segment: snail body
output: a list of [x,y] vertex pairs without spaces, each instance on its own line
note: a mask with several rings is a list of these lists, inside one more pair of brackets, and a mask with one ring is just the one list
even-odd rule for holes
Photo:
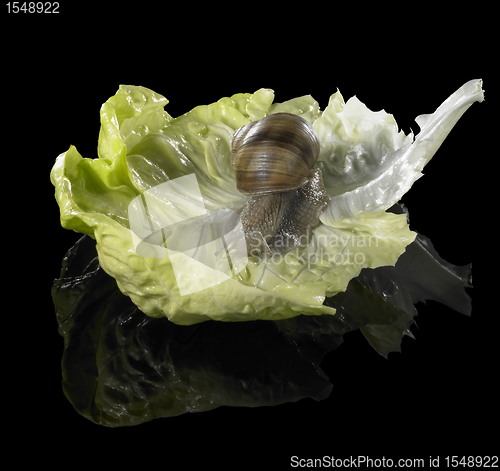
[[249,255],[254,256],[286,251],[293,247],[307,245],[312,228],[318,224],[320,214],[328,202],[329,198],[324,188],[320,169],[311,170],[318,158],[320,146],[318,137],[312,125],[299,116],[286,113],[278,113],[250,123],[234,132],[231,158],[236,177],[237,187],[240,192],[252,197],[242,210],[240,217],[244,231]]

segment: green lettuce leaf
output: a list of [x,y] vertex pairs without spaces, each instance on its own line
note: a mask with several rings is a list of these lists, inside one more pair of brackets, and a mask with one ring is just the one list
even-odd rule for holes
[[[342,345],[346,333],[359,329],[373,348],[383,356],[400,351],[403,336],[408,335],[416,313],[413,303],[431,299],[437,300],[466,314],[470,314],[470,301],[465,290],[470,284],[470,266],[458,267],[443,260],[432,247],[428,239],[419,234],[394,266],[363,270],[358,277],[350,281],[346,291],[326,299],[326,304],[337,309],[336,316],[300,316],[278,321],[251,321],[242,323],[206,322],[189,326],[178,326],[164,317],[153,318],[144,314],[118,288],[115,281],[100,268],[94,241],[88,236],[82,237],[67,253],[63,260],[61,274],[53,283],[52,294],[60,334],[64,339],[62,366],[62,390],[78,412],[94,423],[111,427],[136,425],[160,417],[170,417],[189,412],[205,411],[221,406],[255,407],[293,402],[308,397],[318,400],[328,398],[333,386],[320,367],[324,355]],[[391,211],[403,214],[402,207],[394,206]]]
[[354,96],[345,103],[339,92],[332,96],[328,106],[320,117],[313,123],[320,138],[321,148],[318,166],[323,170],[325,185],[332,198],[328,207],[323,216],[324,221],[351,217],[368,212],[385,210],[396,204],[410,188],[414,182],[422,176],[422,169],[434,155],[457,121],[474,102],[484,100],[481,80],[471,80],[458,89],[432,114],[417,116],[416,121],[421,130],[414,139],[412,134],[406,135],[398,128],[393,116],[384,111],[372,112]]
[[[335,314],[335,308],[324,304],[325,298],[346,290],[350,280],[358,276],[362,269],[394,265],[417,234],[410,231],[405,215],[386,211],[411,185],[460,115],[474,101],[483,99],[479,80],[468,83],[452,96],[433,115],[417,119],[423,130],[415,139],[397,131],[395,120],[384,112],[373,113],[353,98],[344,105],[339,93],[333,95],[327,108],[321,114],[318,103],[310,96],[299,97],[284,103],[274,103],[274,93],[264,88],[252,94],[237,94],[207,106],[200,106],[175,119],[165,112],[166,98],[144,87],[124,86],[102,106],[97,159],[82,158],[74,146],[58,157],[51,174],[63,226],[95,238],[100,266],[115,279],[120,290],[129,297],[142,312],[153,317],[166,317],[175,323],[188,325],[210,320],[236,321],[285,319],[299,315]],[[299,114],[313,124],[321,139],[320,167],[328,191],[332,198],[307,246],[278,257],[234,259],[232,251],[216,268],[199,262],[200,246],[193,246],[191,252],[171,249],[169,236],[162,228],[166,221],[188,220],[213,232],[216,225],[229,219],[243,207],[248,199],[237,191],[230,160],[231,137],[235,130],[253,120],[284,111]],[[175,205],[163,203],[159,189],[167,189],[177,198]],[[216,247],[208,238],[206,256],[212,256]],[[190,232],[188,225],[177,234],[179,241]]]

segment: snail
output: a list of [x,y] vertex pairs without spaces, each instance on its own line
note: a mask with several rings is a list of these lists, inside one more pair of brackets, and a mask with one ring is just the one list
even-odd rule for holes
[[311,170],[318,158],[320,147],[319,139],[312,125],[300,116],[286,113],[278,113],[250,123],[236,130],[233,135],[231,161],[235,173],[238,191],[251,197],[241,211],[240,218],[245,235],[249,256],[260,256],[264,254],[282,253],[294,247],[307,245],[312,228],[318,224],[320,215],[329,200],[323,185],[321,172],[318,168]]

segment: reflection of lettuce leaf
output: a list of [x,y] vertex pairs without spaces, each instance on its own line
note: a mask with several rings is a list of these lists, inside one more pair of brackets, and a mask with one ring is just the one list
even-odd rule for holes
[[[416,313],[413,303],[433,298],[464,313],[470,313],[470,300],[463,287],[470,287],[470,267],[456,267],[442,260],[426,238],[419,235],[395,266],[363,270],[359,276],[351,281],[345,291],[327,299],[326,303],[338,310],[335,316],[300,316],[278,321],[252,321],[241,323],[206,322],[190,326],[179,326],[164,318],[145,316],[117,287],[115,281],[100,268],[93,240],[86,235],[69,250],[63,262],[61,277],[55,281],[52,291],[60,332],[65,342],[62,365],[64,392],[79,413],[96,423],[108,426],[134,425],[156,418],[212,409],[222,405],[250,407],[296,401],[307,396],[321,401],[330,394],[332,386],[319,366],[325,354],[341,345],[345,333],[359,329],[378,352],[386,357],[390,351],[400,351],[402,336],[408,333]],[[391,211],[403,213],[398,206]]]
[[314,362],[272,322],[222,323],[213,321],[189,326],[179,326],[163,318],[156,319],[142,314],[131,301],[119,291],[114,280],[99,267],[93,241],[85,236],[66,254],[60,279],[55,282],[53,292],[60,332],[66,341],[62,363],[64,392],[77,410],[93,422],[109,426],[133,425],[159,417],[175,416],[186,412],[205,411],[222,405],[239,406],[272,405],[308,397],[323,399],[329,394],[332,386],[317,365],[316,357]]
[[[371,345],[382,355],[386,357],[391,352],[400,351],[402,335],[413,336],[410,330],[417,312],[414,304],[428,300],[438,301],[463,314],[471,315],[471,299],[464,288],[471,288],[471,264],[464,266],[455,266],[442,259],[434,248],[430,240],[418,233],[415,241],[409,245],[394,267],[379,267],[375,269],[364,269],[356,279],[352,280],[347,291],[325,301],[337,308],[337,314],[343,312],[352,317],[353,306],[358,304],[355,317],[359,319],[359,313],[365,312],[366,322],[360,321],[360,330]],[[400,214],[408,212],[403,205],[394,205],[390,211]],[[360,304],[367,302],[372,304],[361,307]]]
[[[283,103],[274,103],[274,93],[267,89],[223,98],[209,106],[200,106],[174,119],[164,109],[168,101],[162,96],[144,87],[124,86],[102,106],[97,159],[83,158],[73,146],[58,157],[51,173],[63,227],[95,237],[100,266],[115,279],[121,291],[128,296],[143,313],[153,317],[166,316],[175,323],[188,325],[208,320],[245,321],[259,319],[278,320],[300,315],[334,314],[334,308],[324,303],[325,297],[341,293],[362,269],[394,265],[414,237],[403,215],[386,212],[408,190],[458,119],[471,104],[483,99],[480,80],[466,83],[432,114],[416,118],[422,131],[414,138],[399,131],[394,118],[383,111],[373,112],[355,98],[344,103],[339,93],[333,94],[326,109],[321,113],[317,102],[310,96],[299,97]],[[179,279],[190,285],[191,280],[208,278],[187,256],[182,273],[174,273],[174,261],[165,253],[168,247],[159,246],[164,258],[147,257],[137,253],[129,215],[131,201],[142,201],[147,192],[162,184],[184,176],[195,175],[206,207],[210,211],[240,210],[248,199],[237,191],[230,160],[231,137],[236,128],[278,111],[299,114],[313,124],[321,140],[321,151],[317,166],[321,169],[327,190],[332,198],[307,246],[288,253],[286,258],[251,259],[244,269],[219,283],[184,296],[179,287]],[[196,208],[195,195],[186,194],[185,217],[189,218],[189,207]]]

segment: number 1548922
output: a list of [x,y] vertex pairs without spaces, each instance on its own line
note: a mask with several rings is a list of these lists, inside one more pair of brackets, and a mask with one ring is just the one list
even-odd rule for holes
[[6,4],[8,13],[31,13],[29,14],[38,13],[49,13],[54,14],[59,13],[59,2],[21,2],[16,1],[12,2],[9,2]]

